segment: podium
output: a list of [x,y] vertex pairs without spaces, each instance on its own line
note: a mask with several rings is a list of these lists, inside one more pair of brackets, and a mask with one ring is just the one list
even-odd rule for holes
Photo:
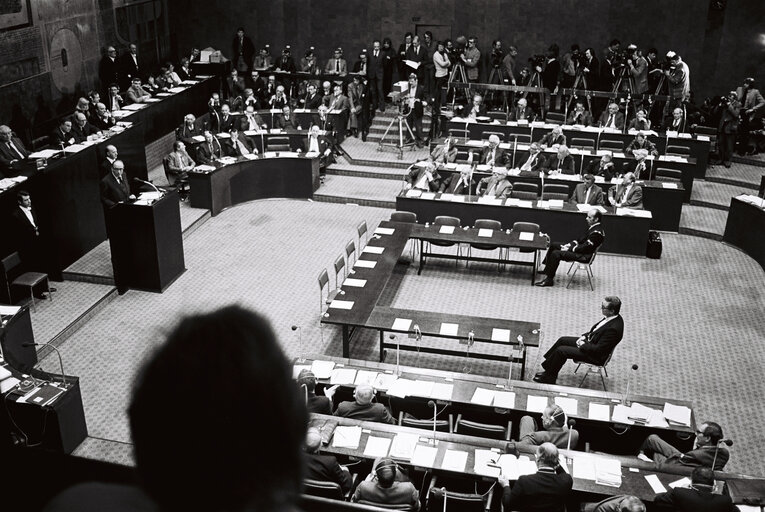
[[172,191],[151,204],[118,203],[106,212],[107,232],[109,236],[115,283],[121,295],[129,289],[135,289],[161,293],[185,271],[185,266],[178,194]]

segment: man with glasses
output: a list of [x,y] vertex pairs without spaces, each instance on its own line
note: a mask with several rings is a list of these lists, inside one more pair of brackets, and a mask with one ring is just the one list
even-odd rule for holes
[[725,446],[718,446],[723,438],[723,432],[721,426],[714,422],[706,421],[696,431],[693,449],[689,452],[683,453],[665,441],[655,434],[648,436],[641,446],[638,456],[641,460],[656,462],[658,467],[669,465],[679,465],[711,468],[717,471],[722,471],[729,458],[729,452]]
[[578,337],[568,336],[560,337],[552,347],[545,353],[542,365],[543,371],[536,374],[533,380],[540,383],[555,384],[560,370],[568,359],[572,359],[598,365],[603,365],[623,336],[624,322],[620,315],[621,301],[617,296],[609,296],[604,298],[601,307],[603,317],[587,332]]

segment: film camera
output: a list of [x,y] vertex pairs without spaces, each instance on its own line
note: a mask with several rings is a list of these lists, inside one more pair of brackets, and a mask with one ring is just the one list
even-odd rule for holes
[[546,61],[545,55],[541,54],[534,54],[528,59],[529,65],[532,69],[539,71],[543,68]]

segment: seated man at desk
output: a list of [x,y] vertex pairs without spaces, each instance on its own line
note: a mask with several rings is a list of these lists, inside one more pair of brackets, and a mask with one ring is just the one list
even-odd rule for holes
[[355,388],[354,395],[354,401],[345,401],[338,404],[335,414],[336,416],[383,423],[395,424],[396,420],[392,417],[386,407],[382,404],[373,402],[375,391],[370,385],[360,385]]
[[637,110],[635,118],[631,120],[628,126],[628,130],[636,130],[641,131],[646,130],[650,130],[651,126],[651,121],[647,118],[647,114],[645,110],[641,108]]
[[[587,212],[586,218],[588,226],[587,232],[578,240],[574,240],[568,244],[562,245],[555,243],[551,243],[544,261],[545,267],[544,272],[545,278],[535,284],[539,286],[545,287],[554,285],[554,277],[557,271],[560,261],[572,261],[585,262],[589,261],[592,253],[596,251],[604,241],[604,233],[601,224],[601,212],[596,209],[592,209]],[[555,374],[557,377],[557,370]]]
[[537,175],[538,171],[543,171],[547,165],[547,160],[539,143],[535,142],[529,145],[529,150],[526,154],[522,155],[518,162],[523,162],[519,168],[522,176],[526,173],[530,173],[533,175]]
[[718,472],[723,470],[729,458],[729,452],[725,446],[719,446],[723,438],[723,432],[721,427],[717,422],[706,421],[697,429],[692,451],[683,453],[655,434],[649,435],[643,443],[637,457],[648,462],[654,461],[660,467],[667,465],[678,465],[711,468]]
[[91,119],[92,122],[95,127],[100,130],[108,130],[116,124],[116,120],[115,119],[103,103],[100,102],[95,105],[94,110],[95,112]]
[[516,106],[511,109],[509,116],[509,120],[514,122],[525,120],[529,122],[533,122],[535,117],[533,110],[529,107],[525,98],[520,98],[517,102]]
[[539,430],[535,419],[530,416],[523,416],[520,421],[519,442],[521,444],[533,445],[537,446],[543,443],[551,443],[558,448],[566,448],[575,449],[578,442],[579,434],[577,430],[569,429],[566,423],[566,414],[560,406],[556,405],[548,405],[542,413],[542,431]]
[[318,109],[322,103],[322,97],[318,94],[316,85],[310,82],[307,87],[306,97],[300,100],[303,104],[303,108],[311,110]]
[[533,512],[564,512],[573,487],[573,478],[559,465],[559,453],[557,448],[549,442],[545,442],[536,449],[536,457],[537,473],[529,475],[522,475],[511,487],[509,479],[503,473],[498,477],[498,482],[503,489],[502,502],[504,510],[508,511]]
[[549,171],[568,175],[572,175],[576,174],[576,170],[574,160],[570,153],[570,151],[566,145],[564,144],[558,146],[556,157],[552,157],[547,160],[547,164]]
[[604,205],[604,195],[602,190],[599,186],[595,185],[595,177],[589,173],[584,175],[583,179],[584,179],[583,183],[577,184],[569,200],[570,203],[575,205],[579,204],[600,205]]
[[303,151],[310,155],[319,155],[320,174],[323,178],[327,166],[335,162],[332,145],[331,141],[326,136],[321,136],[319,127],[314,125],[310,128],[307,145],[301,141],[301,148],[297,149],[299,153]]
[[229,130],[230,137],[222,142],[222,149],[225,154],[237,158],[252,154],[258,154],[257,150],[249,140],[245,137],[244,133],[240,132],[236,127],[232,127],[230,131]]
[[623,177],[622,183],[611,187],[608,191],[608,201],[611,206],[636,209],[643,209],[642,192],[642,188],[635,183],[636,179],[635,174],[628,172]]
[[188,172],[194,169],[196,165],[193,159],[188,155],[183,141],[175,141],[173,144],[173,151],[164,158],[166,158],[168,173],[174,177],[176,184],[180,180],[186,180],[188,177]]
[[555,126],[552,131],[541,138],[538,142],[544,148],[548,147],[552,147],[558,145],[565,145],[567,140],[565,135],[563,134],[561,126]]
[[251,106],[255,109],[259,109],[261,102],[260,97],[256,96],[254,90],[251,88],[245,88],[242,99],[242,105],[244,109],[248,106]]
[[589,110],[585,110],[584,102],[581,100],[577,100],[575,104],[575,108],[570,112],[566,124],[571,125],[582,125],[586,127],[592,125],[593,121],[592,115]]
[[15,168],[28,159],[29,153],[24,146],[22,142],[18,138],[13,136],[13,133],[10,127],[5,125],[0,125],[0,178],[14,176],[18,174]]
[[204,132],[205,141],[198,146],[197,151],[197,161],[203,164],[209,165],[213,165],[216,160],[225,155],[219,142],[209,130]]
[[450,163],[455,162],[458,151],[456,145],[456,141],[453,137],[447,136],[442,145],[436,145],[430,155],[431,159],[436,163]]
[[57,148],[70,146],[76,143],[74,134],[72,132],[72,120],[68,117],[60,119],[59,125],[53,132],[50,137],[50,145]]
[[142,87],[141,82],[141,78],[137,77],[132,78],[131,86],[127,90],[127,96],[131,103],[143,103],[150,99],[151,95]]
[[646,512],[646,507],[640,499],[635,496],[629,495],[618,495],[611,496],[596,503],[582,503],[582,512]]
[[507,157],[503,149],[499,148],[500,141],[499,137],[494,134],[490,135],[488,145],[483,148],[480,159],[480,164],[488,165],[491,167],[506,165]]
[[476,195],[495,198],[505,198],[509,197],[512,191],[513,187],[512,183],[508,180],[508,171],[503,168],[495,168],[491,176],[481,179],[478,184],[476,190]]
[[646,150],[647,152],[655,157],[659,157],[659,152],[656,147],[654,143],[647,139],[646,134],[642,132],[638,132],[635,137],[625,149],[624,152],[626,154],[632,156],[635,150],[642,149]]
[[400,478],[401,470],[393,459],[385,457],[376,461],[373,467],[373,472],[363,481],[357,487],[352,497],[351,502],[368,502],[372,504],[389,505],[409,505],[412,512],[416,512],[420,509],[419,492],[412,483]]
[[239,129],[242,131],[255,131],[268,128],[266,124],[258,113],[256,113],[253,106],[251,104],[245,108],[244,116],[241,117],[239,121]]
[[80,112],[74,113],[73,120],[72,133],[75,139],[75,143],[81,143],[90,140],[95,136],[100,136],[101,132],[96,127],[89,123],[85,115]]
[[476,119],[476,117],[483,117],[487,115],[485,106],[483,103],[483,99],[481,95],[477,94],[473,96],[472,105],[465,107],[465,112],[464,117],[471,119]]
[[289,99],[285,93],[285,89],[283,85],[277,85],[275,92],[269,99],[269,108],[274,109],[280,109],[285,106],[289,105]]
[[658,510],[670,510],[678,512],[738,512],[739,508],[733,504],[729,495],[717,494],[713,492],[715,480],[713,471],[705,467],[699,467],[694,469],[691,475],[691,488],[676,487],[655,496],[654,501]]
[[683,109],[677,106],[672,112],[672,117],[668,119],[665,125],[665,131],[674,131],[680,133],[687,132]]
[[297,382],[298,386],[304,389],[306,403],[306,407],[309,413],[315,413],[331,415],[333,406],[332,401],[332,397],[339,386],[334,386],[324,389],[324,396],[320,396],[316,395],[315,390],[318,380],[313,372],[308,369],[302,369],[298,375]]
[[231,114],[231,110],[230,106],[225,102],[220,109],[220,119],[218,127],[218,133],[227,133],[231,129],[234,124],[234,118]]
[[292,130],[299,129],[299,125],[295,115],[291,111],[289,105],[284,105],[282,108],[282,113],[274,118],[273,128],[276,128],[284,130]]
[[412,165],[405,179],[406,183],[405,190],[416,189],[434,192],[438,190],[440,180],[440,176],[436,167],[433,162],[421,161]]
[[586,173],[591,174],[594,176],[602,176],[607,182],[617,175],[612,155],[608,154],[604,154],[600,160],[594,160],[589,163],[586,169]]
[[112,207],[117,204],[135,200],[137,198],[131,193],[124,170],[124,163],[120,160],[115,160],[112,166],[111,172],[101,180],[100,186],[102,203],[107,209]]
[[624,129],[624,115],[620,111],[617,103],[612,102],[609,103],[607,108],[601,115],[598,121],[598,125],[605,128],[620,130]]
[[474,179],[471,180],[471,168],[463,169],[458,173],[451,173],[449,176],[442,180],[439,188],[439,192],[452,194],[469,195],[474,195],[476,183]]
[[353,482],[350,472],[346,466],[341,466],[337,461],[335,456],[327,454],[319,454],[322,440],[320,431],[316,427],[312,427],[307,430],[305,446],[305,471],[304,478],[317,481],[337,483],[341,487],[343,494],[350,492]]
[[649,152],[647,149],[634,149],[632,152],[633,160],[628,161],[623,164],[621,170],[621,174],[632,173],[639,179],[642,178],[647,180],[650,175],[649,161],[648,163],[647,159]]
[[334,132],[334,127],[332,121],[328,117],[328,107],[324,105],[320,105],[318,108],[318,113],[312,116],[312,124],[318,126],[320,130],[328,132]]
[[194,115],[189,113],[184,116],[183,124],[176,129],[176,140],[187,140],[197,136],[203,136],[203,131],[196,122],[196,119]]
[[545,359],[542,363],[543,371],[537,373],[533,379],[536,383],[555,384],[559,371],[568,359],[573,359],[594,364],[603,365],[623,337],[624,323],[620,315],[621,301],[617,296],[609,296],[604,298],[601,307],[602,318],[587,332],[578,337],[568,336],[560,337],[556,342],[544,355]]

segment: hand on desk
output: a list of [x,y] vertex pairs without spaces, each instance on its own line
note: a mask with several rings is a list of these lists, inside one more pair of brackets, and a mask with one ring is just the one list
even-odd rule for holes
[[330,398],[330,401],[339,387],[339,385],[335,385],[324,389],[324,395],[329,398]]

